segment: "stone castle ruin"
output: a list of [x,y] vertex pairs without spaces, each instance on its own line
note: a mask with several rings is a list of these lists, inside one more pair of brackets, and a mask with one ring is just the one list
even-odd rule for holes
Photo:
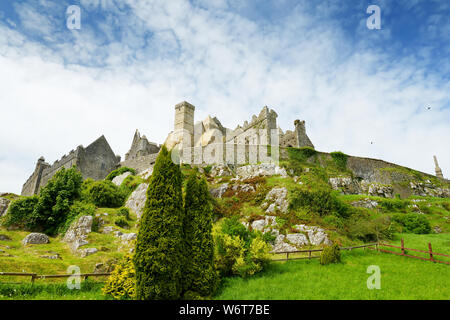
[[120,164],[120,156],[115,155],[105,137],[103,135],[85,148],[80,145],[74,150],[70,151],[68,155],[64,155],[61,159],[54,162],[53,165],[46,163],[44,157],[39,157],[34,171],[30,177],[23,186],[21,194],[27,196],[38,194],[41,188],[46,185],[49,180],[56,172],[62,168],[70,168],[75,165],[82,174],[83,179],[90,178],[97,180],[103,179]]
[[[272,163],[277,160],[281,149],[288,147],[309,147],[315,149],[306,132],[305,121],[294,120],[294,129],[284,132],[277,124],[277,113],[265,105],[258,115],[253,115],[250,121],[246,121],[234,129],[225,128],[216,117],[209,116],[202,121],[194,122],[195,106],[184,101],[175,106],[174,130],[167,135],[164,145],[178,154],[180,162],[198,165],[211,164],[236,166],[245,164]],[[120,156],[116,156],[104,136],[102,136],[85,148],[81,145],[51,165],[45,162],[43,157],[38,159],[34,172],[23,186],[22,195],[28,196],[38,194],[40,190],[61,167],[69,168],[75,165],[82,174],[84,179],[89,178],[96,180],[104,179],[112,170],[125,166],[135,169],[139,174],[145,172],[154,165],[161,146],[148,140],[146,136],[141,134],[136,129],[130,149],[126,154],[122,163]],[[374,177],[379,167],[387,167],[398,166],[379,160],[349,156],[348,167],[358,177],[365,180],[383,180]],[[445,180],[438,165],[436,157],[434,156],[436,176],[440,179]]]
[[277,124],[277,115],[275,111],[265,106],[257,116],[253,115],[250,122],[246,121],[234,129],[225,128],[216,117],[208,116],[205,120],[194,123],[194,116],[195,106],[185,101],[175,105],[175,112],[174,131],[170,132],[164,144],[170,149],[179,150],[181,160],[186,163],[201,164],[205,163],[212,164],[223,163],[235,165],[239,164],[265,162],[269,159],[267,146],[286,147],[314,147],[306,132],[305,121],[294,120],[294,131],[287,130],[285,134]]

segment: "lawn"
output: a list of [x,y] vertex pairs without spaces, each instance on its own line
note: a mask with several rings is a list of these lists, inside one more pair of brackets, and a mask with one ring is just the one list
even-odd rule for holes
[[[358,249],[350,252],[346,251],[342,253],[342,263],[322,266],[317,259],[313,260],[301,260],[282,262],[272,262],[265,271],[249,279],[234,277],[224,279],[222,286],[215,298],[219,300],[228,299],[258,299],[279,300],[302,299],[306,300],[317,299],[346,299],[450,299],[450,266],[367,250]],[[444,247],[449,245],[450,235],[438,235],[421,236],[413,235],[402,235],[405,239],[405,243],[409,243],[413,247],[425,248],[424,243],[433,238],[438,240],[435,247],[445,254]],[[369,265],[376,265],[380,267],[381,273],[381,289],[368,290],[367,285],[367,279],[371,274],[365,273]]]

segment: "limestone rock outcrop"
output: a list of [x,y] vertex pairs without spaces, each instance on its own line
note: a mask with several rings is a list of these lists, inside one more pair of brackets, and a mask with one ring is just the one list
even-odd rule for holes
[[0,196],[0,217],[1,217],[6,214],[10,204],[10,200],[9,200],[5,198],[1,198]]
[[77,252],[81,246],[83,246],[89,243],[86,239],[88,235],[92,230],[93,217],[88,215],[81,217],[70,226],[65,235],[63,239],[64,242],[68,243],[70,247],[73,252]]
[[210,188],[210,193],[212,197],[217,198],[222,198],[223,194],[227,191],[229,183],[224,183],[219,186],[219,187],[211,189]]
[[30,233],[22,240],[22,244],[24,245],[33,244],[46,244],[50,242],[50,241],[48,236],[42,233]]
[[288,192],[287,188],[283,187],[275,187],[266,195],[265,202],[261,205],[264,210],[265,208],[266,213],[274,214],[278,209],[281,213],[286,214],[288,210],[289,203],[287,199]]
[[366,198],[364,199],[352,202],[351,205],[355,207],[360,207],[369,209],[373,209],[377,207],[378,206],[378,202],[373,200],[368,199],[370,198]]
[[132,175],[132,173],[128,171],[129,172],[126,172],[120,175],[115,177],[112,181],[115,185],[120,186],[125,179],[127,177],[131,175]]
[[130,196],[124,206],[128,208],[134,212],[135,212],[138,217],[139,220],[143,212],[143,208],[144,208],[147,197],[146,193],[149,185],[145,183],[141,183],[136,189]]
[[288,177],[286,169],[280,167],[274,164],[270,163],[264,163],[260,164],[253,164],[239,167],[235,170],[238,177],[238,179],[242,180],[249,179],[257,177],[279,175],[283,177]]

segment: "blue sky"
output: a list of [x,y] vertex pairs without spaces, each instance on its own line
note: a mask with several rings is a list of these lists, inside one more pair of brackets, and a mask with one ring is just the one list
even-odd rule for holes
[[[36,160],[42,155],[51,163],[80,144],[87,145],[104,133],[115,152],[123,156],[128,151],[136,127],[152,141],[163,143],[173,124],[174,105],[184,99],[196,105],[196,121],[210,114],[219,118],[226,127],[234,128],[266,105],[278,112],[278,122],[283,130],[292,129],[294,118],[306,120],[308,134],[318,150],[329,151],[340,150],[349,154],[382,159],[430,173],[434,171],[432,156],[436,154],[446,177],[450,169],[450,81],[450,2],[443,0],[399,0],[253,1],[223,0],[163,1],[123,0],[18,1],[0,0],[0,104],[2,119],[0,129],[0,191],[20,192],[23,183],[33,171]],[[66,7],[77,4],[81,9],[81,30],[66,29]],[[378,5],[381,10],[381,30],[369,30],[366,26],[368,5]]]

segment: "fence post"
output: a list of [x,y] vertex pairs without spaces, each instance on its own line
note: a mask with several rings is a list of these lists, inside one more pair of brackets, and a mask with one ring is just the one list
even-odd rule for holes
[[401,238],[401,254],[404,255],[405,255],[404,240],[405,239]]
[[289,252],[286,252],[286,260],[289,260]]
[[311,258],[311,253],[312,253],[310,249],[309,254],[309,261]]
[[37,274],[32,274],[31,277],[31,283],[34,284],[35,279],[36,275]]
[[433,254],[432,250],[432,246],[431,243],[428,243],[429,253],[430,257],[430,261],[433,261],[434,262]]

